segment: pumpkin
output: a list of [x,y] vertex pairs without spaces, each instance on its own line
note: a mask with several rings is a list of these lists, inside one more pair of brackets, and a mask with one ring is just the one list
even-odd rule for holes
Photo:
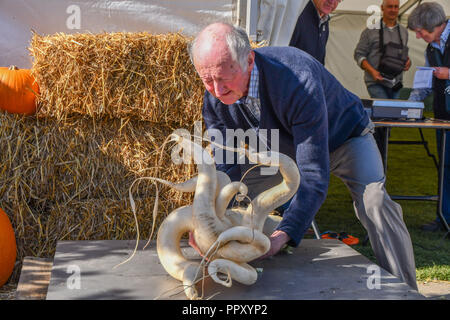
[[0,287],[4,285],[7,281],[11,275],[13,271],[16,259],[16,249],[17,249],[15,236],[14,231],[11,224],[9,219],[5,212],[0,208]]
[[0,67],[0,109],[8,112],[29,115],[36,113],[36,96],[39,92],[39,86],[31,74],[30,69],[20,69],[15,66],[10,66],[9,68],[5,67]]

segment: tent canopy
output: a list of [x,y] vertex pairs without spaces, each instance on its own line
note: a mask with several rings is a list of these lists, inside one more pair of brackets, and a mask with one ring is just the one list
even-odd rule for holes
[[[373,5],[380,6],[383,0],[345,0],[340,3],[335,13],[341,13],[345,12],[356,13],[366,13],[368,8]],[[405,14],[410,13],[419,3],[430,2],[437,2],[441,4],[446,12],[449,12],[450,8],[450,2],[445,0],[434,0],[436,1],[428,0],[400,0],[400,13],[406,9]]]
[[[153,33],[181,32],[187,35],[193,35],[205,25],[214,21],[226,21],[238,24],[246,28],[252,38],[258,40],[264,40],[270,45],[288,45],[298,17],[309,0],[165,0],[130,0],[124,1],[114,0],[110,1],[98,0],[17,0],[15,1],[0,1],[0,66],[16,65],[22,68],[31,68],[31,60],[27,49],[31,38],[31,29],[42,35],[60,32],[69,33],[84,32],[145,31]],[[340,3],[330,22],[330,34],[325,65],[343,84],[347,88],[361,97],[368,96],[363,80],[363,72],[353,59],[353,52],[361,33],[374,14],[373,6],[379,6],[383,0],[345,0]],[[415,67],[424,65],[424,52],[426,45],[423,40],[417,40],[414,33],[409,32],[409,44],[412,67],[404,76],[404,84],[407,88],[412,85]],[[406,24],[407,16],[420,0],[400,0],[404,13],[401,20],[402,24]],[[446,12],[450,17],[450,0],[435,0],[444,7]]]
[[[330,34],[327,47],[325,66],[346,88],[361,97],[369,97],[364,81],[364,74],[353,58],[354,50],[360,38],[362,32],[368,25],[380,20],[382,0],[345,0],[340,3],[337,9],[332,15],[330,22]],[[299,15],[309,0],[261,0],[261,5],[257,8],[260,12],[256,30],[256,39],[262,41],[267,41],[270,45],[283,46],[288,44]],[[408,44],[410,57],[412,65],[409,71],[404,73],[404,87],[412,87],[416,66],[424,66],[424,52],[427,44],[422,40],[416,39],[415,33],[408,31],[409,40]],[[421,2],[432,2],[428,0],[400,0],[401,25],[406,26],[408,14]],[[434,0],[442,5],[447,15],[450,16],[450,0]],[[291,7],[291,1],[296,1],[297,7]]]
[[[356,63],[353,57],[353,53],[360,38],[361,33],[367,26],[369,20],[374,13],[368,14],[366,9],[377,2],[381,6],[382,0],[375,1],[371,0],[345,0],[340,3],[338,8],[330,21],[330,34],[327,46],[327,53],[325,65],[336,78],[347,88],[356,94],[361,97],[368,97],[368,93],[363,78],[364,76],[363,71]],[[412,87],[415,71],[417,66],[423,66],[425,62],[424,54],[427,44],[421,39],[417,39],[414,32],[408,31],[409,39],[408,43],[409,51],[409,55],[412,62],[412,67],[408,71],[404,73],[404,87]],[[406,27],[408,15],[418,4],[420,0],[401,0],[400,4],[403,10],[408,9],[401,15],[401,24]],[[442,5],[447,15],[450,16],[450,1],[446,0],[435,0]],[[423,3],[432,1],[420,1]]]
[[30,42],[33,30],[42,35],[47,35],[61,32],[69,34],[83,32],[140,32],[144,31],[154,33],[181,32],[187,35],[192,35],[199,31],[201,27],[215,21],[232,21],[233,9],[235,0],[130,0],[126,1],[120,0],[105,1],[101,0],[17,0],[13,1],[0,1],[0,61],[0,66],[16,65],[21,68],[31,68],[31,60],[27,49]]

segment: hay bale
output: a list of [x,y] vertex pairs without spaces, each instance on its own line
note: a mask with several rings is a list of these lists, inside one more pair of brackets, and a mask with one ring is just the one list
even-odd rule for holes
[[[81,201],[74,201],[67,205],[55,203],[50,206],[46,212],[31,212],[35,219],[24,217],[23,221],[20,214],[15,214],[12,221],[15,226],[18,248],[18,255],[19,259],[26,256],[52,257],[55,252],[57,241],[64,240],[136,240],[137,230],[133,215],[128,200],[100,199]],[[139,225],[140,239],[149,239],[152,224],[152,219],[151,215],[155,198],[150,197],[144,199],[136,200],[137,217]],[[159,226],[166,214],[162,213],[157,216],[156,226]],[[156,239],[156,231],[151,238]],[[163,211],[168,210],[163,206]]]
[[[130,212],[124,203],[128,201],[128,191],[133,181],[138,177],[153,176],[175,182],[187,180],[195,174],[194,164],[178,166],[172,163],[168,146],[163,154],[161,147],[166,137],[172,132],[171,128],[161,126],[157,127],[148,122],[138,121],[124,121],[120,119],[105,119],[94,121],[90,119],[75,117],[61,121],[51,118],[24,117],[1,112],[0,120],[0,206],[11,215],[18,239],[23,239],[18,252],[24,255],[39,256],[50,256],[57,239],[70,238],[77,232],[75,226],[81,222],[80,229],[85,231],[75,239],[99,239],[136,236],[131,225],[124,222],[125,231],[114,234],[112,226],[109,232],[102,231],[102,224],[92,222],[92,219],[100,219],[105,211],[114,211],[118,203],[122,203],[119,212]],[[167,187],[159,186],[160,196],[160,216],[164,215],[176,208],[191,203],[192,195],[177,192]],[[137,201],[151,197],[155,194],[154,185],[143,181],[138,187],[134,188],[133,194]],[[73,220],[79,210],[89,208],[91,219]],[[64,225],[64,230],[59,233],[57,220]],[[106,202],[101,205],[91,205],[91,201],[98,203]]]
[[189,59],[187,48],[189,39],[179,34],[154,35],[147,33],[119,33],[85,34],[58,34],[47,36],[33,35],[30,50],[34,59],[32,72],[40,87],[40,91],[38,116],[64,118],[69,115],[76,114],[96,118],[130,118],[175,126],[183,126],[183,124],[201,120],[201,107],[204,88]]
[[157,127],[148,122],[124,122],[119,119],[93,121],[81,118],[69,118],[62,122],[49,118],[39,119],[0,113],[0,160],[2,167],[0,174],[0,199],[6,200],[21,196],[29,199],[65,202],[75,199],[106,198],[121,199],[127,196],[128,189],[134,179],[145,176],[154,176],[173,181],[178,181],[188,178],[194,174],[195,166],[179,166],[172,163],[169,150],[162,154],[162,143],[172,131],[171,127]]
[[[172,163],[169,150],[163,153],[161,147],[167,136],[179,127],[193,132],[194,121],[201,121],[201,110],[204,88],[189,59],[186,47],[189,39],[179,34],[153,35],[146,33],[104,33],[100,34],[57,34],[49,36],[33,35],[30,51],[34,59],[32,72],[40,87],[38,113],[31,118],[0,112],[0,206],[9,214],[15,228],[18,241],[18,259],[27,256],[49,257],[53,255],[58,240],[136,239],[136,227],[129,204],[128,189],[137,177],[153,176],[175,182],[184,181],[196,174],[194,164],[178,166]],[[143,182],[132,192],[136,202],[141,238],[147,238],[152,225],[150,214],[153,210],[155,188],[152,183]],[[166,214],[179,207],[192,202],[192,194],[183,194],[159,185],[159,218],[155,225],[156,230]]]

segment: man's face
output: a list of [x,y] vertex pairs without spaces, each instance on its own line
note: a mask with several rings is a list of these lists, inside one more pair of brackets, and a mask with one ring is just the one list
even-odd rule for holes
[[194,65],[207,91],[226,105],[230,105],[234,103],[239,99],[247,95],[249,83],[250,74],[253,67],[253,61],[254,54],[252,51],[249,57],[249,65],[246,71],[244,72],[238,63],[233,61],[230,54],[221,52],[223,54],[211,54],[201,55],[195,58]]
[[313,0],[315,5],[321,16],[324,16],[331,13],[336,9],[338,5],[342,0]]
[[387,18],[389,20],[395,20],[398,18],[399,12],[399,0],[384,0],[382,6],[381,4],[381,9],[383,13],[383,17]]

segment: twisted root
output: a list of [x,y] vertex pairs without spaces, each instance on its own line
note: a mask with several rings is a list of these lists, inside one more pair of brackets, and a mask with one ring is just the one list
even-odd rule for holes
[[[248,285],[253,284],[257,279],[257,271],[246,262],[254,260],[268,252],[270,248],[270,240],[263,232],[263,227],[270,212],[277,207],[290,199],[298,188],[300,181],[300,176],[295,162],[285,155],[276,153],[264,153],[251,155],[259,162],[266,162],[271,156],[275,156],[279,160],[277,164],[283,177],[283,182],[257,196],[246,209],[226,209],[233,197],[246,197],[248,189],[246,185],[241,182],[231,182],[229,177],[224,173],[216,171],[214,162],[208,152],[199,145],[181,136],[173,135],[172,140],[176,141],[186,153],[192,156],[198,168],[198,176],[180,184],[169,184],[179,191],[190,192],[195,191],[193,205],[179,208],[172,212],[162,223],[159,230],[157,240],[157,252],[163,266],[171,276],[183,282],[185,293],[190,300],[200,298],[194,284],[200,279],[200,269],[207,265],[209,274],[214,281],[227,287],[231,286],[233,280]],[[183,234],[192,231],[194,238],[204,257],[201,263],[189,261],[182,253],[180,247],[180,241]],[[267,230],[273,230],[277,221],[269,219]],[[249,157],[249,152],[245,150],[238,150],[244,153]],[[226,280],[221,279],[221,275],[226,275]]]

